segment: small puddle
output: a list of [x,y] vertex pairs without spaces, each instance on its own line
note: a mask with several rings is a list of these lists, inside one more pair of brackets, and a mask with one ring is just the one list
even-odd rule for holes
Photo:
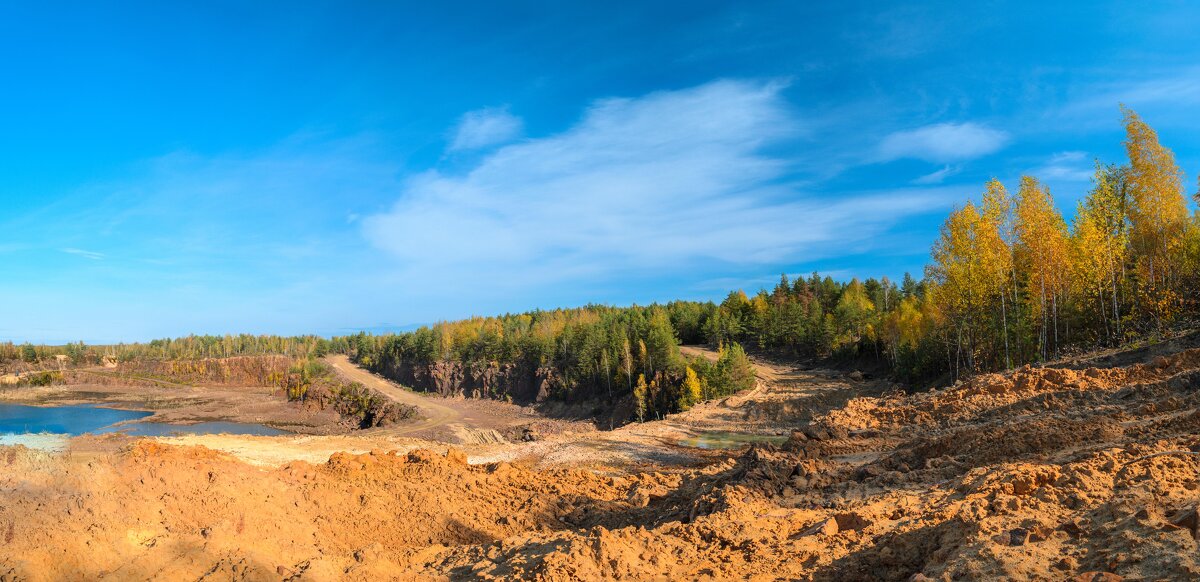
[[788,436],[772,435],[761,435],[731,432],[709,431],[678,441],[678,445],[703,449],[735,449],[755,443],[761,443],[782,444],[787,440]]
[[56,453],[65,452],[69,447],[70,436],[65,434],[40,433],[36,434],[0,434],[0,446],[24,446],[30,449]]

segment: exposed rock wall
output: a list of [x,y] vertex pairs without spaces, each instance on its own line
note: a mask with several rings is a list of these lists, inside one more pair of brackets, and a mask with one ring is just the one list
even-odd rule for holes
[[428,364],[404,363],[390,365],[374,370],[388,378],[410,387],[448,397],[461,397],[507,399],[520,404],[544,402],[563,386],[556,371],[548,367],[535,368],[514,364],[483,363],[471,365],[454,362],[440,361]]

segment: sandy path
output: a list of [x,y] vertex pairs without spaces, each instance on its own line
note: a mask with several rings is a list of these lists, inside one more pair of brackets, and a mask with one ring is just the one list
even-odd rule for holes
[[[892,388],[891,383],[883,380],[873,381],[856,381],[848,379],[845,374],[834,370],[808,369],[796,364],[775,362],[751,355],[750,359],[758,381],[754,388],[723,398],[701,403],[684,413],[669,416],[665,424],[675,428],[696,431],[718,431],[740,433],[781,434],[810,421],[815,415],[843,405],[851,398],[878,394]],[[715,362],[720,355],[714,350],[703,346],[681,346],[681,352],[687,357],[701,357]]]
[[369,388],[377,390],[397,402],[416,407],[423,418],[416,422],[408,423],[387,431],[391,434],[411,434],[427,430],[439,426],[458,422],[462,420],[462,415],[459,410],[435,401],[433,397],[423,396],[398,386],[355,365],[344,355],[330,355],[325,360],[349,380],[361,383]]

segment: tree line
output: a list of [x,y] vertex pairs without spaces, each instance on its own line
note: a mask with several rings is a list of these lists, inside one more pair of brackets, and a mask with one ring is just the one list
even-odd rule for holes
[[297,336],[259,335],[243,334],[235,335],[191,335],[186,337],[157,339],[142,343],[126,343],[102,345],[90,345],[80,342],[57,345],[0,343],[0,362],[23,361],[31,364],[63,356],[74,365],[98,365],[106,360],[117,362],[152,360],[179,360],[261,355],[282,355],[303,359],[323,356],[331,350],[333,345],[328,339],[313,335]]
[[377,336],[364,334],[334,339],[338,347],[353,355],[357,363],[383,374],[402,365],[450,362],[468,368],[494,365],[510,365],[529,372],[548,371],[553,380],[551,398],[568,402],[601,401],[613,406],[623,401],[631,402],[635,417],[644,420],[687,409],[703,400],[725,396],[753,386],[755,380],[751,365],[742,347],[734,342],[720,346],[716,361],[681,355],[678,325],[682,314],[695,310],[701,304],[676,302],[666,305],[619,307],[594,305],[573,309],[558,309],[439,323],[406,333]]
[[731,293],[717,308],[703,313],[699,327],[708,343],[732,340],[800,355],[874,357],[884,360],[898,378],[911,381],[964,375],[1051,360],[1066,351],[1116,345],[1194,321],[1200,313],[1200,211],[1189,216],[1182,175],[1170,150],[1160,144],[1155,131],[1134,112],[1123,108],[1128,160],[1124,165],[1096,163],[1091,188],[1077,205],[1072,222],[1066,222],[1047,187],[1034,176],[1022,176],[1014,193],[995,178],[984,185],[978,202],[969,201],[949,214],[931,251],[931,260],[920,282],[907,273],[899,286],[885,278],[841,283],[817,276],[791,281],[785,276],[771,292],[763,290],[751,298],[740,292]]
[[[923,383],[1050,360],[1067,351],[1117,345],[1194,321],[1200,314],[1200,212],[1189,215],[1182,174],[1171,153],[1138,114],[1122,107],[1127,159],[1123,164],[1096,163],[1091,187],[1067,222],[1046,185],[1033,176],[1022,176],[1013,189],[994,179],[983,186],[978,201],[969,201],[949,214],[931,250],[931,260],[920,280],[907,273],[898,284],[886,277],[840,282],[826,276],[782,277],[777,285],[751,295],[735,290],[719,303],[678,301],[661,305],[618,307],[598,305],[444,322],[401,334],[336,336],[200,336],[112,346],[44,346],[0,344],[0,360],[36,361],[62,353],[74,362],[95,363],[102,359],[178,359],[279,353],[303,360],[332,352],[351,354],[361,365],[380,372],[402,364],[453,363],[467,367],[501,364],[551,372],[555,380],[552,397],[567,401],[632,402],[636,418],[654,418],[754,385],[753,372],[742,346],[796,357],[871,359],[883,364],[898,381]],[[681,355],[679,344],[707,344],[719,350],[717,362]]]

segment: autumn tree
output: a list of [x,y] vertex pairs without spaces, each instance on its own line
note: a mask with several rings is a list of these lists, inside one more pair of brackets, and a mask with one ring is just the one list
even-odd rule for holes
[[981,221],[975,235],[979,256],[980,265],[983,270],[982,281],[985,296],[999,299],[1001,330],[1004,349],[1005,367],[1010,367],[1012,363],[1009,338],[1010,304],[1015,306],[1018,301],[1017,278],[1013,250],[1014,234],[1013,202],[1002,183],[994,178],[987,183],[983,197]]
[[634,367],[633,356],[630,342],[627,336],[623,340],[621,350],[619,354],[620,366],[625,376],[630,392],[633,390],[633,371]]
[[870,322],[876,307],[868,297],[862,284],[856,279],[852,279],[850,283],[842,293],[834,312],[843,329],[838,341],[839,347],[858,343],[859,339],[873,336],[873,330]]
[[1160,325],[1173,317],[1178,303],[1188,225],[1188,217],[1181,172],[1175,162],[1173,152],[1159,143],[1156,132],[1133,111],[1122,106],[1126,136],[1125,146],[1129,159],[1128,183],[1130,196],[1129,215],[1131,226],[1130,239],[1136,261],[1142,311]]
[[[1200,288],[1200,208],[1193,213],[1191,222],[1186,239],[1185,264],[1185,276],[1183,288],[1195,290]],[[1192,314],[1200,314],[1200,293],[1194,292],[1184,294],[1185,307]],[[1200,191],[1195,196],[1200,202]]]
[[963,208],[953,211],[941,229],[941,234],[932,251],[933,263],[927,267],[926,275],[934,284],[932,298],[946,314],[954,327],[955,366],[960,368],[964,362],[969,370],[974,370],[993,319],[1003,320],[1005,304],[1002,299],[1009,270],[1010,254],[997,226],[998,217],[981,214],[975,205],[969,202]]
[[1068,285],[1069,261],[1069,248],[1065,221],[1055,207],[1048,189],[1035,178],[1023,175],[1016,200],[1015,231],[1017,238],[1017,259],[1026,280],[1031,311],[1034,319],[1041,322],[1038,343],[1043,360],[1050,356],[1049,344],[1053,344],[1055,353],[1059,348],[1059,305]]
[[1128,255],[1129,233],[1127,214],[1128,201],[1123,169],[1113,166],[1106,166],[1097,162],[1093,179],[1093,187],[1086,197],[1077,207],[1071,239],[1073,281],[1084,313],[1095,313],[1094,322],[1099,328],[1097,336],[1112,342],[1120,340],[1122,332],[1120,301],[1119,296],[1124,277],[1124,266]]
[[680,410],[687,410],[703,399],[701,379],[691,366],[685,368],[685,376],[682,387],[678,406]]
[[647,409],[648,388],[644,374],[639,374],[637,381],[632,393],[635,409],[635,413],[639,423],[645,420]]

